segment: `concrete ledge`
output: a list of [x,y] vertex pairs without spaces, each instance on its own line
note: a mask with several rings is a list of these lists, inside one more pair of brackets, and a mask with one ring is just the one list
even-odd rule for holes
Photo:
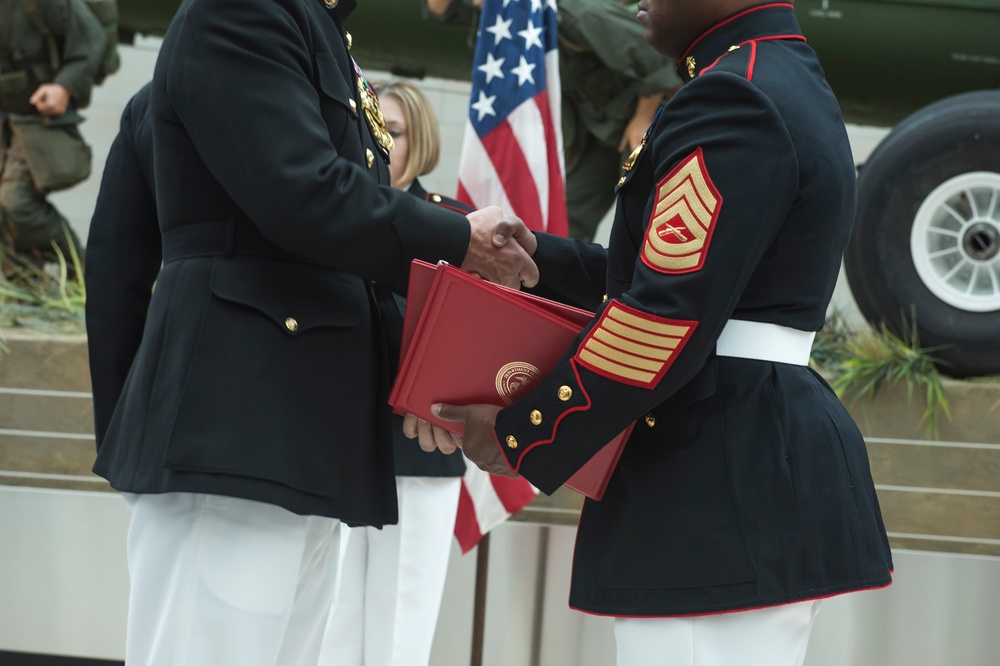
[[[874,399],[844,400],[865,436],[886,524],[894,548],[898,548],[1000,556],[1000,382],[945,380],[945,389],[953,411],[953,422],[941,419],[939,436],[927,439],[921,422],[924,406],[921,395],[908,396],[905,387],[884,388]],[[0,360],[0,485],[103,491],[111,491],[107,484],[90,472],[94,454],[93,422],[85,335],[52,335],[7,328],[0,335],[8,350]],[[550,497],[541,496],[513,519],[522,523],[577,526],[583,497],[564,487]]]

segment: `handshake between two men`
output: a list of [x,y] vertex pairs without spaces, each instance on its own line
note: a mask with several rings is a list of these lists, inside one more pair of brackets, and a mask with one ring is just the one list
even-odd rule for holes
[[539,271],[532,258],[537,246],[535,236],[520,219],[514,216],[505,216],[499,207],[491,206],[467,214],[471,227],[471,235],[469,247],[461,268],[466,271],[489,281],[516,289],[523,285],[533,288],[539,281]]
[[[505,216],[500,208],[492,205],[467,215],[472,229],[469,247],[461,269],[495,283],[517,289],[522,285],[532,287],[538,283],[540,277],[538,268],[532,258],[537,248],[537,241],[534,235],[518,217]],[[482,404],[462,406],[435,404],[431,410],[442,419],[464,423],[464,436],[458,436],[413,415],[405,415],[403,427],[404,436],[417,440],[424,451],[438,449],[449,455],[461,447],[466,457],[486,472],[509,477],[517,476],[509,467],[495,441],[493,430],[496,415],[500,408],[494,405]]]

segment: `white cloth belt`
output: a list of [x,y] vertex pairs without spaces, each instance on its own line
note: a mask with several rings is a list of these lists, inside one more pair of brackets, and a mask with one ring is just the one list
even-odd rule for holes
[[728,320],[717,342],[717,355],[801,365],[808,365],[815,332],[807,332],[775,324],[738,320]]

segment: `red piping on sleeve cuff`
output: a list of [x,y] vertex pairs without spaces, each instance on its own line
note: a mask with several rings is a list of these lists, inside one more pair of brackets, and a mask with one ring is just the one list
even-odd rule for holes
[[520,473],[519,470],[525,455],[534,448],[543,445],[549,444],[555,440],[557,431],[564,418],[570,414],[576,412],[589,410],[592,405],[591,399],[582,381],[579,370],[578,363],[576,358],[570,358],[570,364],[576,380],[577,386],[583,395],[585,399],[584,403],[568,409],[560,414],[553,425],[550,438],[536,441],[526,447],[518,454],[516,466],[511,466],[510,462],[496,432],[496,427],[493,428],[494,437],[504,454],[504,458],[515,473]]

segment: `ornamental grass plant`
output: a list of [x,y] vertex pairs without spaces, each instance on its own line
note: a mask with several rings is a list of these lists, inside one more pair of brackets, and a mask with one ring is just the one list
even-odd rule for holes
[[72,244],[68,243],[71,253],[67,256],[53,244],[54,261],[44,263],[0,246],[0,265],[2,269],[0,276],[0,327],[23,327],[50,333],[81,333],[85,331],[84,318],[86,292],[83,280],[83,267],[81,259]]
[[912,400],[915,393],[921,395],[926,407],[919,423],[928,437],[937,437],[939,430],[939,420],[942,415],[951,422],[951,409],[938,368],[940,362],[933,354],[942,347],[921,347],[914,316],[904,317],[904,335],[897,335],[884,324],[861,331],[849,330],[840,314],[834,313],[817,337],[813,347],[812,364],[831,376],[831,385],[839,397],[849,399],[852,403],[862,398],[874,398],[882,388],[902,384],[906,386],[908,400]]

